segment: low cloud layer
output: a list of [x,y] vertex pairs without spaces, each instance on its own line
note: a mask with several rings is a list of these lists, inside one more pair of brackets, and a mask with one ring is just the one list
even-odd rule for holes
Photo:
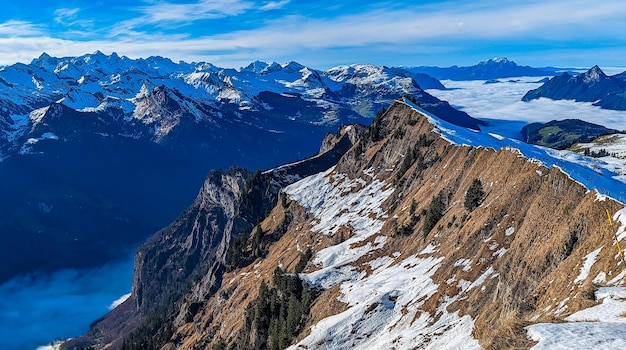
[[536,77],[507,80],[502,78],[500,83],[486,84],[482,81],[442,81],[449,90],[429,90],[430,93],[450,103],[474,117],[482,119],[495,119],[511,121],[532,122],[548,122],[553,120],[572,119],[579,119],[619,130],[626,130],[626,111],[618,111],[602,109],[589,103],[579,102],[568,100],[554,100],[542,98],[528,102],[522,102],[521,99],[527,91],[541,86]]
[[0,349],[35,349],[39,346],[48,344],[58,339],[78,336],[87,331],[89,324],[107,313],[112,303],[130,291],[132,282],[133,260],[130,258],[124,261],[115,262],[96,269],[82,270],[64,270],[51,274],[37,274],[16,278],[0,286]]

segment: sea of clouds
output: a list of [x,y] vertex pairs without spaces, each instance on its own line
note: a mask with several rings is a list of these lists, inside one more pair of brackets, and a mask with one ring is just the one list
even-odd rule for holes
[[[553,120],[572,119],[579,119],[619,130],[626,130],[626,111],[616,111],[603,109],[586,102],[577,102],[570,100],[554,100],[542,98],[528,102],[520,101],[525,93],[542,85],[541,78],[533,77],[521,77],[523,78],[501,79],[496,83],[487,83],[483,81],[457,81],[445,80],[441,81],[448,90],[427,90],[430,94],[447,101],[453,106],[466,112],[473,117],[489,121],[494,119],[517,123],[520,127],[531,122],[548,122]],[[501,123],[509,128],[510,123]]]
[[84,270],[66,269],[51,273],[41,273],[18,277],[0,285],[0,349],[33,350],[57,340],[79,336],[87,331],[90,323],[106,314],[113,306],[114,302],[118,302],[130,292],[132,283],[133,259],[130,257],[122,261],[112,262],[102,267]]

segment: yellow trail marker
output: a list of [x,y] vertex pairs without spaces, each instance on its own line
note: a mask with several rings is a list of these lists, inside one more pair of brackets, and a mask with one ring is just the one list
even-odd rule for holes
[[[625,269],[626,271],[626,260],[625,258],[618,239],[617,234],[614,228],[614,223],[608,209],[606,209],[607,216],[610,226],[611,224],[611,229],[614,235],[615,240],[618,251],[624,265],[623,264],[623,269]],[[623,276],[622,279],[624,278]]]

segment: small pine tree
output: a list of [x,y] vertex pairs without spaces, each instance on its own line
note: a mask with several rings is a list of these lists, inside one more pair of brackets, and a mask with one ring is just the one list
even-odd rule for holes
[[442,191],[433,199],[428,208],[425,212],[425,220],[423,228],[424,235],[428,235],[435,226],[437,222],[441,219],[446,208],[446,200],[443,191]]
[[465,196],[464,206],[467,210],[471,212],[483,203],[485,195],[481,181],[478,179],[474,179],[467,192]]

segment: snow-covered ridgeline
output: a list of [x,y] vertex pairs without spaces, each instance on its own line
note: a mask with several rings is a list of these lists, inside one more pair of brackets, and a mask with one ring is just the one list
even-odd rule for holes
[[434,253],[433,247],[429,246],[418,254],[401,259],[399,252],[391,256],[380,257],[367,263],[371,269],[370,275],[358,270],[352,263],[385,244],[386,236],[379,236],[365,244],[356,244],[379,233],[386,216],[380,206],[395,190],[389,185],[371,176],[367,181],[361,178],[349,179],[346,175],[335,173],[333,168],[326,172],[308,177],[286,188],[287,195],[307,209],[317,220],[313,230],[326,235],[336,235],[341,226],[350,228],[351,236],[341,243],[321,250],[313,260],[321,269],[301,276],[309,283],[327,288],[339,285],[341,292],[339,300],[347,304],[348,308],[343,312],[323,319],[311,328],[311,334],[291,348],[316,347],[323,343],[326,348],[412,348],[421,345],[428,349],[446,348],[451,349],[479,349],[479,343],[472,337],[473,321],[469,315],[460,317],[457,312],[448,313],[447,308],[456,298],[444,300],[437,310],[441,317],[434,321],[429,314],[420,309],[426,300],[438,290],[438,285],[431,278],[436,272],[443,258],[428,255]]
[[80,111],[102,110],[113,99],[123,106],[125,112],[129,109],[126,102],[141,97],[143,88],[146,84],[152,87],[165,86],[202,103],[219,105],[220,100],[245,105],[253,102],[260,92],[269,91],[280,94],[298,94],[321,104],[328,103],[328,97],[323,96],[326,92],[341,90],[345,84],[352,84],[370,90],[383,87],[395,95],[407,94],[415,91],[415,83],[412,78],[405,76],[406,72],[373,65],[356,65],[334,68],[325,72],[315,70],[293,62],[282,64],[271,62],[255,62],[247,67],[239,69],[218,68],[208,63],[175,63],[164,57],[152,57],[136,60],[114,54],[109,56],[98,52],[78,57],[55,58],[44,54],[27,65],[19,64],[0,68],[0,100],[10,101],[16,106],[41,105],[41,101],[58,102]]
[[574,180],[590,190],[594,189],[601,193],[617,200],[622,203],[626,203],[626,167],[608,163],[600,159],[588,157],[569,151],[560,151],[525,143],[518,140],[483,131],[479,132],[457,126],[442,120],[422,109],[410,101],[404,99],[404,103],[419,113],[427,117],[441,136],[453,144],[490,148],[497,150],[505,148],[519,151],[521,155],[532,161],[536,161],[547,167],[557,167]]

